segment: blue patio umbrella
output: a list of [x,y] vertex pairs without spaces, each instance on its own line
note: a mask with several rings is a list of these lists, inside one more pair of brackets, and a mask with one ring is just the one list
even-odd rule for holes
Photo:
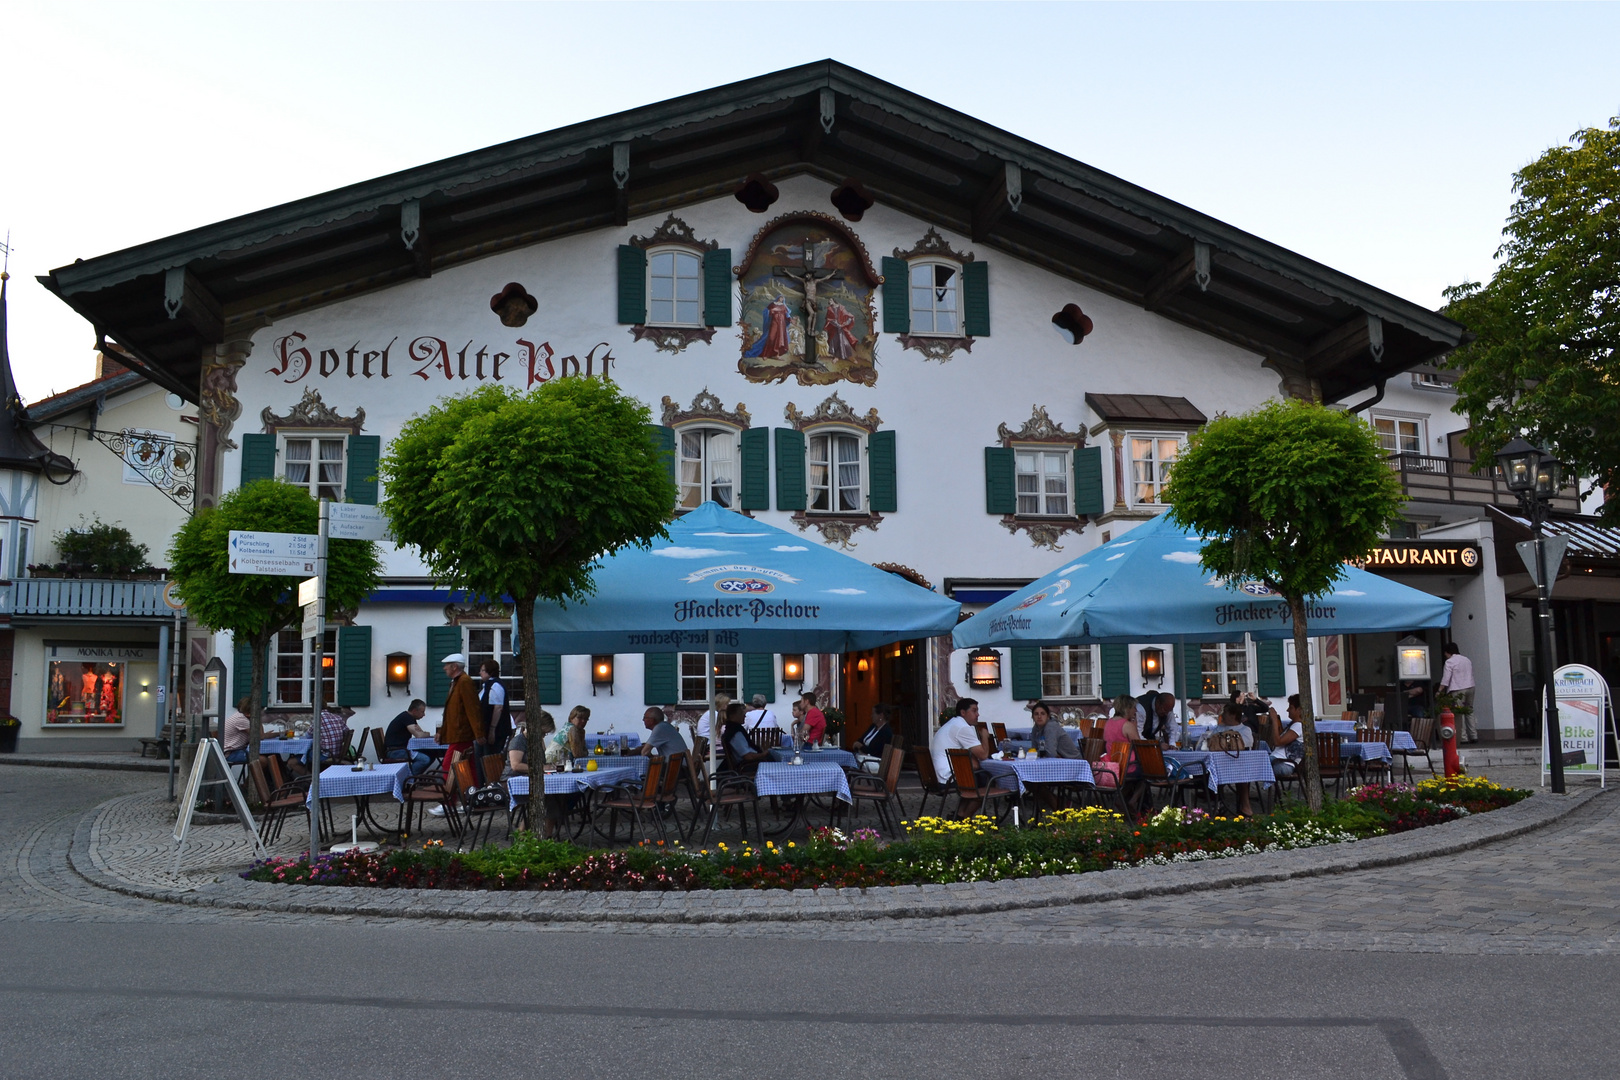
[[539,653],[578,654],[708,652],[709,700],[713,702],[713,652],[852,652],[907,639],[946,635],[957,622],[959,604],[899,577],[798,535],[706,502],[668,526],[669,539],[655,541],[649,549],[627,548],[601,559],[594,573],[595,593],[583,602],[565,605],[543,602],[536,605],[534,647]]
[[[1293,639],[1292,617],[1283,598],[1256,581],[1230,582],[1200,566],[1201,536],[1185,531],[1163,515],[1108,543],[1067,561],[1059,568],[958,625],[952,634],[955,647],[965,649],[986,646],[1042,646],[1163,641],[1204,642],[1239,640],[1246,634],[1258,639]],[[1344,578],[1306,604],[1307,636],[1374,633],[1449,626],[1451,602],[1346,565]],[[1178,682],[1186,678],[1178,664]]]

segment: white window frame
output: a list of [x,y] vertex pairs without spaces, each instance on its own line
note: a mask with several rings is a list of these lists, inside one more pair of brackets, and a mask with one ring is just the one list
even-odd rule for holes
[[[1014,444],[1015,459],[1015,517],[1022,518],[1076,519],[1075,506],[1073,447],[1048,444]],[[1031,475],[1020,470],[1020,456],[1025,454],[1048,455],[1060,458],[1060,469],[1056,475],[1062,478],[1064,484],[1063,497],[1066,509],[1059,512],[1050,512],[1048,500],[1054,493],[1045,490],[1045,484],[1038,483],[1038,490],[1033,496],[1029,496],[1020,490],[1020,477]],[[1034,511],[1025,511],[1022,506],[1022,499],[1034,496],[1039,508]],[[1038,468],[1034,475],[1038,481],[1053,475]],[[1045,457],[1039,457],[1038,464],[1045,464]]]
[[[292,640],[300,632],[296,629],[284,629],[276,634],[271,640],[269,707],[291,709],[312,708],[313,672],[313,652],[310,638],[296,637],[300,644],[299,675],[283,677],[281,673],[281,661],[283,657],[283,639]],[[326,650],[322,655],[331,659],[331,674],[322,680],[326,687],[323,703],[328,707],[334,705],[336,689],[337,659],[337,627],[328,627],[326,631]],[[281,700],[282,685],[297,679],[300,697],[297,701]]]
[[[677,674],[679,705],[709,707],[707,696],[707,676],[704,670],[708,654],[684,652],[678,654]],[[714,678],[715,695],[726,694],[734,701],[740,700],[742,672],[742,653],[718,653],[714,654],[716,668],[721,668],[728,659],[733,666],[734,674],[728,676],[717,673]],[[703,688],[697,697],[688,697],[687,692],[688,679],[702,682]],[[689,660],[695,664],[696,674],[688,675]],[[729,682],[730,690],[724,685]]]
[[[1427,419],[1427,415],[1385,411],[1376,411],[1369,414],[1369,420],[1377,432],[1377,423],[1382,420],[1393,424],[1397,449],[1385,448],[1385,452],[1392,455],[1424,456],[1429,455]],[[1412,424],[1415,428],[1416,449],[1399,448],[1403,436],[1399,429],[1402,423]],[[1378,432],[1382,445],[1384,432]]]
[[[703,254],[690,248],[677,245],[666,245],[647,249],[647,275],[646,279],[647,321],[645,325],[652,326],[687,328],[701,328],[704,324],[704,297]],[[653,288],[655,263],[658,257],[666,255],[676,256],[672,262],[673,279],[671,300],[667,301],[671,306],[671,319],[655,319],[653,307],[655,301]],[[679,294],[681,256],[693,259],[697,265],[695,301],[683,301]],[[689,321],[678,318],[682,302],[695,302],[696,307],[693,319]]]
[[[500,662],[502,684],[506,691],[508,708],[517,708],[524,704],[524,695],[522,673],[516,656],[511,650],[513,632],[510,623],[463,623],[463,652],[467,659],[467,671],[475,681],[480,680],[480,666],[485,659],[494,658]],[[473,632],[493,631],[495,650],[474,649]]]
[[28,561],[32,535],[32,528],[27,525],[19,524],[16,536],[14,577],[20,579],[28,576]]
[[[1055,702],[1100,701],[1100,648],[1094,645],[1046,647],[1040,648],[1040,670],[1042,686],[1042,699]],[[1047,693],[1048,663],[1048,654],[1054,654],[1059,663],[1053,674],[1062,681],[1064,688],[1071,687],[1075,672],[1071,668],[1072,661],[1082,652],[1090,659],[1090,693]]]
[[[805,431],[805,465],[806,513],[818,515],[868,515],[870,503],[869,473],[867,465],[868,432],[860,429],[835,426],[820,426]],[[843,437],[854,438],[856,446],[856,465],[859,471],[859,486],[855,509],[839,508],[833,494],[845,486],[838,482],[837,469],[841,463],[833,459],[834,440]],[[819,488],[812,482],[816,465],[814,454],[815,440],[828,437],[828,484]],[[828,494],[828,508],[818,509],[814,507],[817,490],[826,490]]]
[[[336,489],[328,498],[341,502],[345,496],[348,466],[347,455],[349,432],[345,430],[324,429],[308,430],[286,429],[277,431],[277,460],[276,475],[285,482],[300,486],[314,498],[320,498],[320,488]],[[340,456],[337,460],[339,477],[335,484],[319,484],[320,462],[318,444],[322,441],[336,441],[340,448]],[[311,457],[308,461],[310,471],[307,479],[302,482],[288,478],[288,466],[294,461],[289,455],[289,441],[309,441],[311,449]]]
[[[1128,489],[1127,505],[1133,508],[1152,508],[1156,510],[1166,509],[1168,505],[1159,500],[1164,485],[1167,481],[1170,465],[1160,460],[1158,454],[1160,440],[1175,440],[1178,445],[1177,458],[1187,448],[1188,434],[1184,431],[1126,430],[1121,446],[1126,458],[1123,479]],[[1154,500],[1139,500],[1137,488],[1135,442],[1139,439],[1151,440],[1153,444],[1153,464],[1155,469]]]
[[[953,260],[938,258],[917,258],[907,262],[907,302],[909,317],[910,335],[916,336],[958,339],[966,337],[964,320],[963,265]],[[956,329],[948,331],[919,328],[918,319],[919,309],[916,305],[913,278],[915,270],[926,267],[945,267],[953,272],[954,278],[952,289],[955,297],[954,313]],[[937,327],[939,309],[936,285],[929,285],[931,305],[923,310],[931,323]]]
[[[1242,672],[1244,685],[1235,689],[1237,693],[1255,690],[1256,685],[1255,658],[1252,639],[1246,635],[1241,642],[1200,643],[1199,696],[1202,700],[1222,700],[1229,698],[1234,689],[1231,685],[1231,678],[1235,673],[1229,664],[1234,656],[1241,656],[1246,669]],[[1218,659],[1218,666],[1214,672],[1222,688],[1218,693],[1210,694],[1204,690],[1204,656],[1213,649]]]
[[[677,469],[677,510],[691,510],[712,496],[715,477],[709,447],[713,435],[729,436],[731,453],[730,502],[723,504],[727,509],[736,510],[740,491],[740,440],[738,431],[730,426],[693,423],[674,428]],[[690,459],[685,456],[685,438],[687,434],[701,435],[703,439],[703,455],[699,463],[701,475],[698,484],[699,497],[696,503],[687,505],[686,494],[691,482],[686,479],[686,467]]]

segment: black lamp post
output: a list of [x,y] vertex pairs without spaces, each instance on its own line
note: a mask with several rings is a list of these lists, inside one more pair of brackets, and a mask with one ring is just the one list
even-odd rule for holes
[[1544,727],[1551,777],[1551,791],[1561,794],[1565,791],[1562,744],[1558,731],[1556,705],[1551,677],[1553,655],[1550,605],[1552,586],[1546,562],[1542,525],[1548,503],[1560,488],[1560,465],[1552,456],[1522,439],[1515,438],[1494,455],[1502,467],[1507,488],[1515,493],[1531,521],[1537,573],[1537,608],[1535,656],[1544,714]]

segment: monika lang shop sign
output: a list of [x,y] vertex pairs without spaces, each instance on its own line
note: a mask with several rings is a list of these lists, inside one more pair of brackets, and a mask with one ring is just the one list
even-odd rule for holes
[[[1585,665],[1566,665],[1554,671],[1553,684],[1565,773],[1583,773],[1596,775],[1605,786],[1604,757],[1607,740],[1603,735],[1614,731],[1614,719],[1609,687],[1600,673]],[[1550,764],[1545,729],[1543,735],[1542,769],[1545,776]]]

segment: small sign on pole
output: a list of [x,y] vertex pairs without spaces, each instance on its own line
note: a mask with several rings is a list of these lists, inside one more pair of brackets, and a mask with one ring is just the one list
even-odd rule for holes
[[329,505],[329,538],[377,541],[387,540],[388,536],[386,524],[379,507],[372,505],[333,502]]
[[318,603],[311,603],[304,606],[302,610],[303,617],[301,631],[301,638],[314,638],[320,634],[320,626],[319,607]]
[[319,577],[311,577],[299,583],[297,597],[297,601],[300,606],[306,608],[315,603],[318,597]]
[[[1554,536],[1544,538],[1545,557],[1550,578],[1555,582],[1569,542],[1568,536]],[[1533,584],[1539,589],[1542,584],[1535,551],[1536,542],[1532,540],[1515,543],[1515,547],[1528,571]]]

